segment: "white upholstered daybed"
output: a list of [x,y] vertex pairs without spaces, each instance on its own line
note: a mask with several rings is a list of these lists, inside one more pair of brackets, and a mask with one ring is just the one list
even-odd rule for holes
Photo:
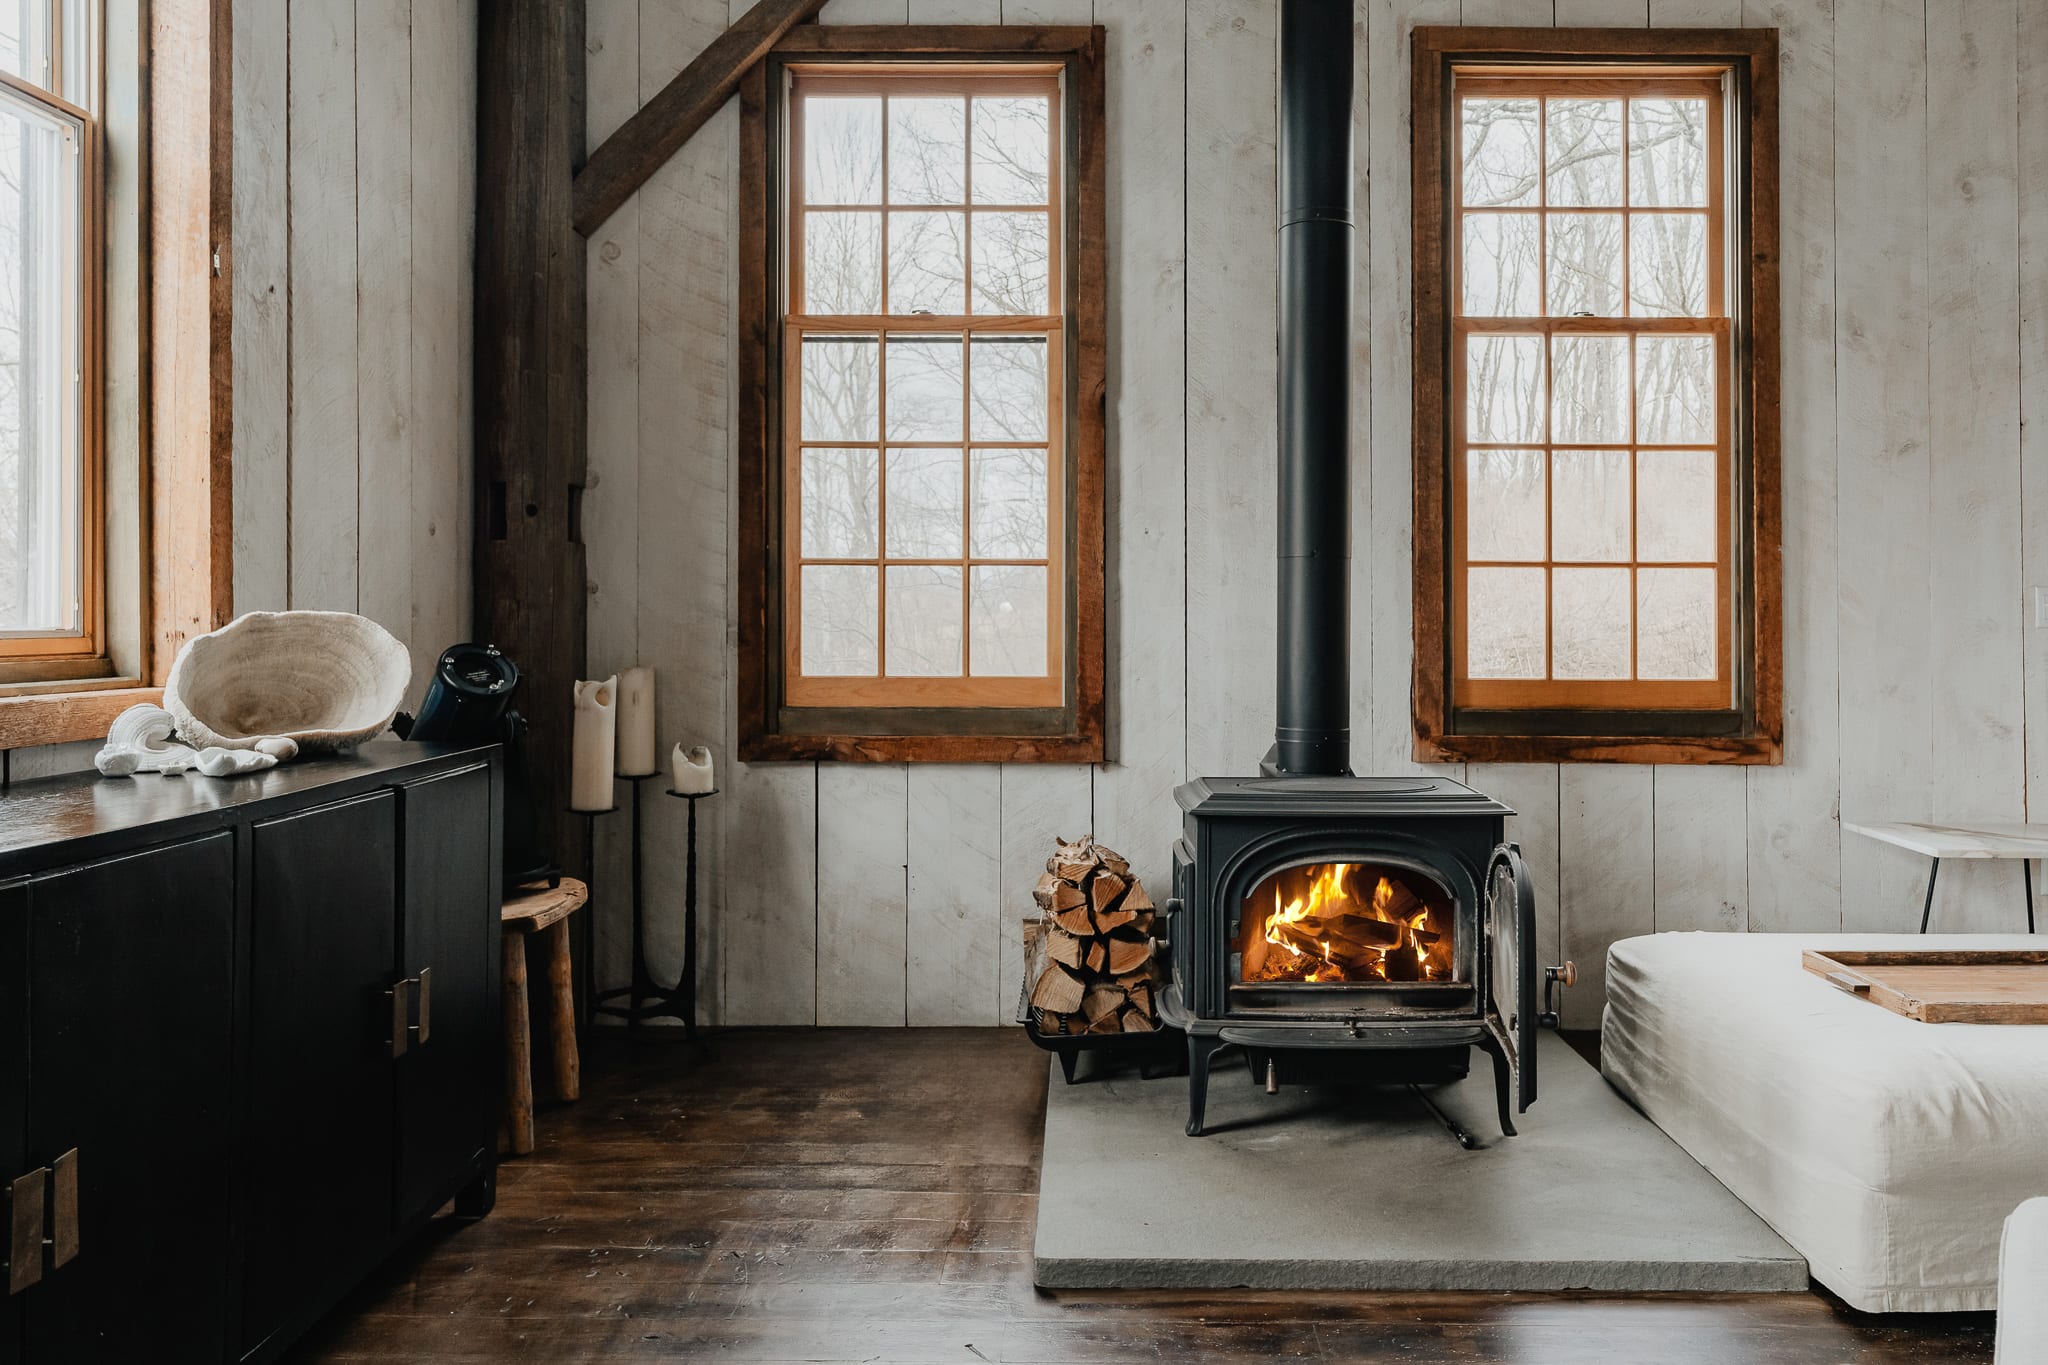
[[1879,1312],[1985,1310],[1996,1306],[2000,1228],[2022,1199],[2048,1193],[2048,1026],[1925,1025],[1844,993],[1801,968],[1801,951],[1809,947],[2038,948],[2043,940],[2022,935],[1800,935],[1669,933],[1619,941],[1609,953],[1601,1067],[1612,1084],[1807,1258],[1813,1277],[1854,1307]]

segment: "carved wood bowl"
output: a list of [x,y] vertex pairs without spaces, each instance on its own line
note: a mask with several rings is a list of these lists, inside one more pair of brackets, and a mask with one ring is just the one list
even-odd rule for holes
[[194,748],[271,749],[265,742],[283,736],[303,750],[333,752],[371,739],[388,727],[410,685],[411,663],[407,648],[376,622],[350,613],[314,611],[249,612],[216,631],[189,640],[175,662],[164,690],[163,705],[174,719],[179,737]]

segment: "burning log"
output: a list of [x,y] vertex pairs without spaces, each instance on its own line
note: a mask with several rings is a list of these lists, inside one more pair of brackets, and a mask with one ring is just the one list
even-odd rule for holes
[[1028,1000],[1040,1033],[1064,1035],[1152,1031],[1159,1027],[1153,993],[1151,932],[1157,906],[1123,858],[1086,837],[1070,844],[1062,839],[1031,893],[1042,917],[1026,925]]

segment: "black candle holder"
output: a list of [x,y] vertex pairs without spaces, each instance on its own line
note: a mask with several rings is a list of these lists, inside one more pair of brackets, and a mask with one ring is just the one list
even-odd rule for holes
[[[579,1031],[588,1026],[597,999],[594,963],[595,932],[592,911],[581,916],[580,927],[572,918],[571,933],[575,966],[575,993],[579,1003],[575,1013]],[[596,893],[595,868],[596,864],[595,825],[599,817],[617,812],[620,808],[615,805],[601,810],[590,810],[568,807],[568,813],[581,818],[585,826],[583,880],[586,890],[586,906],[594,904]]]
[[[602,992],[598,997],[597,1012],[627,1020],[629,1032],[637,1035],[644,1020],[669,1017],[682,1021],[686,1040],[696,1042],[697,922],[697,801],[716,794],[716,789],[703,793],[666,793],[689,802],[685,897],[685,938],[683,967],[677,983],[666,986],[655,980],[647,964],[642,889],[641,783],[652,774],[626,777],[633,783],[631,853],[632,959],[630,985]],[[624,998],[625,1004],[608,1003]]]

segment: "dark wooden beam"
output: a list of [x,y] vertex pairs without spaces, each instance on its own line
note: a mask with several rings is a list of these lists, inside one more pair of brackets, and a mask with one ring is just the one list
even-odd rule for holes
[[746,73],[795,26],[814,17],[827,0],[759,0],[744,16],[702,50],[692,62],[602,144],[574,178],[574,229],[586,237],[604,222],[734,94]]
[[541,839],[565,869],[582,874],[584,822],[566,817],[573,683],[585,672],[586,582],[578,515],[586,471],[586,272],[584,239],[572,228],[570,185],[584,142],[584,0],[482,0],[479,11],[475,281],[475,464],[474,638],[498,645],[523,671],[516,704],[531,724],[529,758],[535,781]]

